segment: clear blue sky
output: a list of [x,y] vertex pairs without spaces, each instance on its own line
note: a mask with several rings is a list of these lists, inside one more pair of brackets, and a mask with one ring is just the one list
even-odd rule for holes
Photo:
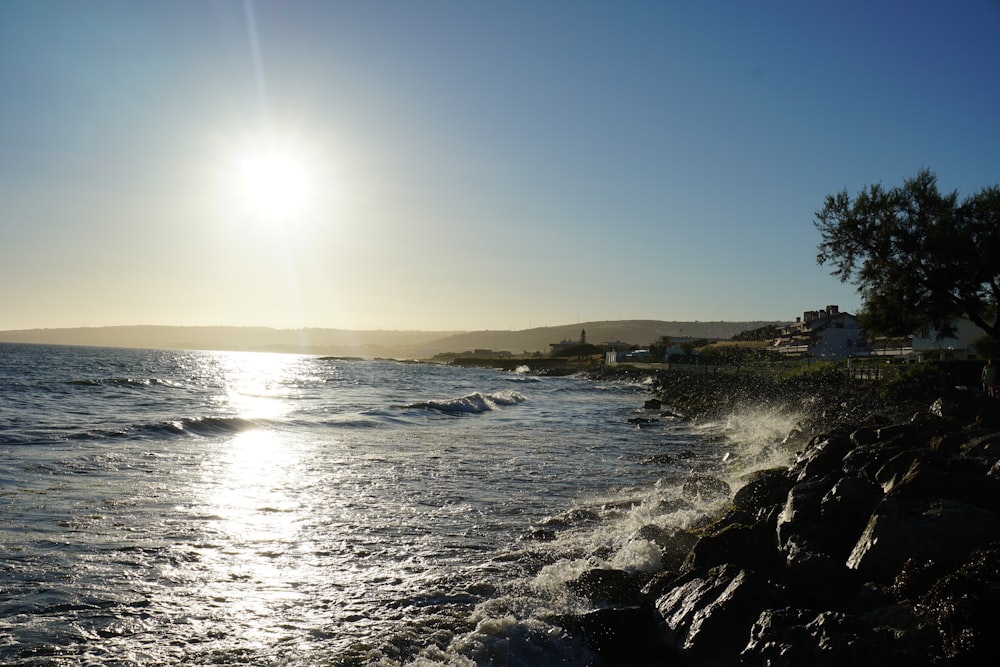
[[[995,0],[943,2],[590,2],[577,0],[478,2],[435,0],[404,2],[165,0],[160,2],[9,0],[0,3],[0,329],[128,324],[309,326],[372,329],[515,329],[601,319],[783,320],[831,303],[854,312],[859,298],[814,261],[819,237],[811,222],[825,195],[878,182],[893,186],[925,166],[937,173],[941,188],[967,194],[1000,180],[1000,4]],[[257,181],[244,177],[246,163],[285,164]]]

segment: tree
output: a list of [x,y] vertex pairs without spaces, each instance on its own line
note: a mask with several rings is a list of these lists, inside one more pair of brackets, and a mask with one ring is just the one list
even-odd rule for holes
[[652,343],[649,347],[650,354],[653,359],[659,361],[663,359],[667,350],[671,348],[672,344],[672,337],[661,335],[656,342]]
[[781,332],[780,328],[774,325],[766,325],[761,327],[741,332],[732,336],[731,340],[736,341],[764,341],[771,340],[779,336]]
[[996,307],[1000,297],[1000,186],[987,187],[959,202],[957,191],[943,196],[938,190],[936,176],[925,168],[901,186],[887,189],[877,184],[866,187],[852,200],[846,190],[826,197],[824,208],[817,212],[814,223],[822,237],[817,256],[818,263],[832,265],[839,280],[855,284],[864,301],[859,317],[863,328],[874,334],[907,335],[930,325],[946,336],[953,318],[964,316],[993,338],[1000,339],[1000,313]]

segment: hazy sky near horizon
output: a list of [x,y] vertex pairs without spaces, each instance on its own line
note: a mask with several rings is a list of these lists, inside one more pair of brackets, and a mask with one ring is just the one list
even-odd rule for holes
[[855,312],[859,298],[814,261],[819,237],[811,221],[826,195],[876,182],[895,186],[925,166],[936,172],[942,189],[967,194],[1000,181],[1000,7],[997,0],[789,2],[396,1],[392,2],[165,0],[159,2],[5,0],[0,12],[0,329],[145,324],[453,330],[516,329],[605,319],[784,320],[830,303]]

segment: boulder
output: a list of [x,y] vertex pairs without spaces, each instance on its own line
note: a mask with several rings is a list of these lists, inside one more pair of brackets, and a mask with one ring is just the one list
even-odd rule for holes
[[904,474],[894,476],[883,484],[887,497],[907,501],[942,498],[960,501],[996,512],[1000,511],[1000,482],[986,475],[952,472],[918,459],[913,461]]
[[774,606],[782,599],[781,590],[766,578],[732,565],[725,565],[689,576],[656,602],[656,607],[672,634],[674,646],[687,664],[709,667],[735,665],[749,640],[751,626],[760,614],[760,609]]
[[577,578],[567,583],[567,588],[575,594],[585,598],[596,604],[621,605],[633,605],[639,600],[641,587],[646,583],[647,576],[615,569],[603,568],[595,568],[584,572]]
[[855,667],[884,667],[888,665],[911,665],[918,666],[931,664],[919,643],[904,641],[890,629],[873,628],[850,615],[829,611],[819,612],[811,610],[784,608],[764,610],[752,627],[750,639],[741,656],[741,665],[777,667],[799,667],[806,664],[815,667],[841,667],[848,665]]
[[827,553],[815,550],[810,542],[799,542],[793,537],[785,546],[785,567],[784,576],[800,601],[806,604],[827,606],[838,605],[847,598],[853,597],[859,583],[857,575],[845,566],[842,559],[835,558]]
[[901,570],[908,559],[931,560],[944,567],[956,567],[965,561],[973,550],[1000,539],[1000,514],[972,505],[954,500],[940,499],[917,501],[901,501],[886,498],[872,516],[847,560],[847,565],[869,579],[882,582],[891,581]]
[[639,529],[633,538],[645,540],[654,544],[659,548],[662,566],[664,570],[671,573],[678,571],[699,539],[692,531],[681,529],[666,529],[653,524],[649,524]]
[[993,664],[1000,655],[1000,635],[996,626],[996,612],[1000,605],[1000,583],[996,577],[1000,569],[1000,543],[994,543],[972,554],[970,559],[952,574],[938,581],[924,600],[924,605],[932,614],[935,627],[938,631],[944,654],[948,657],[961,660],[960,664]]
[[747,569],[756,570],[770,570],[777,566],[781,559],[776,547],[774,533],[765,523],[736,523],[727,525],[718,531],[704,536],[695,544],[686,563],[687,568],[708,568],[728,563],[736,564]]
[[784,503],[793,484],[786,468],[775,468],[757,472],[746,484],[737,491],[733,497],[733,504],[739,510],[758,516],[775,505]]
[[851,439],[849,435],[843,432],[835,432],[825,439],[810,445],[797,459],[793,471],[800,481],[823,474],[834,468],[838,468],[843,457],[854,448],[855,444]]
[[597,609],[581,615],[562,617],[557,621],[570,635],[582,638],[590,649],[608,660],[608,664],[655,665],[676,663],[670,640],[669,630],[654,608],[646,606],[625,607]]
[[783,509],[778,518],[776,529],[779,548],[783,548],[793,536],[797,536],[798,542],[809,541],[820,543],[824,541],[826,530],[821,520],[822,500],[840,479],[839,471],[821,477],[813,478],[795,484],[789,492]]
[[883,493],[879,487],[868,480],[857,476],[849,475],[839,480],[822,498],[820,510],[824,521],[842,524],[854,524],[860,522],[858,529],[862,529],[871,513],[882,499]]

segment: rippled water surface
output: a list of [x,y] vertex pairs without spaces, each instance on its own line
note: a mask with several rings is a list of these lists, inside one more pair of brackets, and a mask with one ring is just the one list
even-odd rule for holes
[[646,398],[641,387],[514,373],[379,361],[341,361],[307,356],[0,345],[0,665],[150,664],[291,665],[344,664],[587,664],[587,649],[545,619],[579,603],[558,587],[585,566],[655,567],[655,554],[628,537],[640,526],[664,521],[664,500],[696,462],[720,459],[719,442],[669,421],[643,429],[630,422]]

